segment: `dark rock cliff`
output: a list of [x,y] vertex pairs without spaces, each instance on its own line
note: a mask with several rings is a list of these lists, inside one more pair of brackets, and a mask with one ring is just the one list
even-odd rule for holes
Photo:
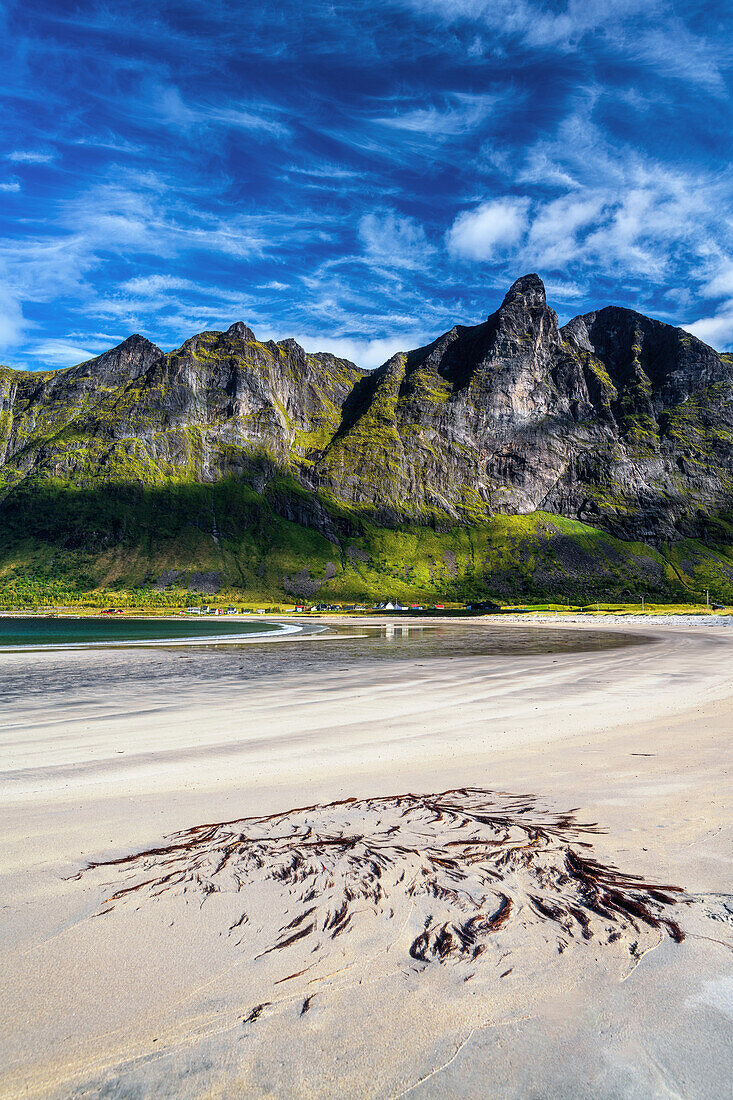
[[371,374],[329,354],[306,354],[294,340],[261,343],[241,321],[222,332],[202,332],[168,355],[137,334],[94,360],[64,371],[31,373],[0,368],[0,494],[31,478],[57,478],[79,486],[120,483],[158,486],[180,481],[207,483],[234,476],[261,493],[275,476],[288,475],[311,494],[282,500],[287,518],[327,532],[331,519],[315,501],[313,491],[381,524],[395,525],[406,519],[439,528],[483,522],[493,515],[550,512],[605,528],[623,538],[659,542],[687,535],[704,536],[711,518],[729,512],[733,499],[733,363],[682,330],[614,306],[575,319],[560,329],[538,275],[525,275],[512,286],[498,310],[479,326],[456,326],[426,347],[398,354]]
[[313,472],[321,483],[352,502],[368,502],[387,519],[406,513],[424,520],[444,516],[463,522],[495,513],[520,514],[543,510],[600,524],[625,537],[663,540],[677,533],[697,533],[710,515],[730,507],[733,484],[733,363],[687,333],[630,311],[613,307],[575,319],[560,329],[538,276],[530,274],[516,281],[499,309],[478,327],[456,327],[426,347],[394,357],[364,383],[356,411],[342,425]]

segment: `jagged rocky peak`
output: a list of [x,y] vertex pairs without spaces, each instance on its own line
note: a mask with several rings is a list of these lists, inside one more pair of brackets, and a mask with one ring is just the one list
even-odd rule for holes
[[497,334],[505,333],[520,338],[523,334],[535,337],[550,337],[553,341],[559,339],[558,319],[556,313],[548,307],[544,285],[538,274],[530,273],[515,281],[510,288],[498,310],[489,317],[488,321],[496,330]]
[[230,326],[226,332],[226,336],[240,339],[244,342],[254,342],[256,338],[253,330],[242,321],[237,321]]
[[587,352],[594,353],[594,348],[589,330],[589,326],[596,317],[596,313],[592,313],[585,315],[579,315],[573,318],[566,324],[562,327],[561,331],[566,340],[573,342],[580,349]]
[[530,273],[521,277],[514,282],[505,296],[501,308],[502,310],[515,305],[527,309],[547,309],[545,285],[537,273]]
[[649,353],[654,359],[662,356],[659,366],[671,366],[669,355],[684,349],[691,355],[717,358],[719,354],[691,334],[680,328],[646,316],[626,307],[608,306],[599,310],[575,317],[563,327],[563,335],[572,337],[580,347],[611,360],[632,354],[636,359]]
[[138,332],[129,336],[118,345],[79,365],[79,367],[93,365],[98,367],[115,360],[119,361],[140,359],[149,361],[162,355],[162,350]]
[[685,330],[651,318],[625,307],[609,306],[574,318],[562,330],[563,336],[584,351],[589,352],[601,360],[616,385],[623,385],[629,378],[642,372],[654,389],[660,391],[660,398],[667,403],[682,401],[692,389],[700,388],[724,379],[728,372],[718,353]]
[[60,372],[68,380],[90,376],[99,381],[112,384],[143,375],[151,364],[162,356],[162,350],[142,335],[135,333],[127,338],[118,345],[94,358]]
[[515,375],[531,367],[533,372],[544,370],[548,356],[555,353],[560,343],[560,339],[557,315],[547,304],[544,284],[537,274],[531,273],[521,277],[513,283],[499,307],[483,324],[470,329],[459,330],[467,347],[468,357],[474,360],[475,368],[484,367],[491,363],[498,365]]
[[158,354],[161,353],[160,349],[144,336],[138,333],[133,333],[113,349],[119,351],[123,349],[145,353],[152,350]]
[[183,342],[182,346],[170,354],[178,357],[182,354],[196,353],[202,350],[218,346],[235,354],[247,344],[254,344],[258,342],[253,330],[242,321],[236,321],[225,331],[214,329],[208,329],[195,334]]
[[295,360],[304,364],[306,359],[306,355],[305,351],[294,338],[287,338],[277,342],[277,346],[283,349]]
[[[478,388],[482,393],[474,396],[481,407],[488,411],[490,405],[498,412],[498,405],[508,401],[511,405],[520,374],[527,372],[541,374],[548,358],[560,344],[557,314],[547,306],[544,283],[536,273],[529,273],[514,281],[499,307],[483,322],[474,326],[455,325],[428,345],[393,357],[380,367],[376,375],[386,380],[406,377],[399,395],[420,399],[420,390],[428,389],[422,396],[431,401],[429,392],[435,385],[427,380],[431,375],[437,384],[448,383],[455,392]],[[502,384],[497,384],[497,370],[503,371]]]

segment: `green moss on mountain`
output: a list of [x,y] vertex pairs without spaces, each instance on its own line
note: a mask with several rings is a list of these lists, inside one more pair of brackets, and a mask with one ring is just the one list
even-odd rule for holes
[[[486,598],[540,600],[563,597],[574,602],[632,598],[641,593],[662,600],[696,600],[707,586],[717,600],[733,600],[733,549],[712,549],[690,539],[658,549],[623,541],[587,524],[541,512],[528,516],[497,515],[487,522],[440,531],[422,525],[378,526],[282,477],[273,479],[264,495],[231,478],[213,485],[183,484],[157,488],[116,485],[79,488],[54,478],[20,486],[7,498],[0,544],[0,605],[61,601],[63,591],[75,603],[85,594],[92,603],[107,592],[134,604],[150,592],[149,602],[175,606],[190,602],[193,594],[281,603],[296,598],[370,602],[387,596],[413,602]],[[325,515],[332,526],[329,535],[282,515]]]
[[494,313],[477,326],[456,326],[427,346],[395,356],[371,375],[328,353],[308,354],[292,340],[262,342],[240,321],[225,332],[203,332],[167,355],[137,334],[98,358],[67,370],[32,373],[0,368],[0,589],[70,585],[69,590],[157,591],[159,599],[182,599],[197,586],[277,601],[288,595],[361,600],[387,595],[414,602],[433,598],[626,597],[642,590],[661,599],[697,597],[702,585],[726,600],[730,594],[733,497],[733,356],[718,354],[683,331],[614,306],[576,319],[560,330],[537,275],[520,278]]

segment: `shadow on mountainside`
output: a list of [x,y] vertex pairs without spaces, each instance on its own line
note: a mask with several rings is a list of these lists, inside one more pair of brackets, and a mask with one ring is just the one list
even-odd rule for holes
[[218,589],[277,599],[286,595],[360,601],[399,599],[419,603],[431,597],[457,601],[494,597],[513,600],[565,598],[574,603],[645,596],[665,600],[699,600],[707,587],[715,601],[733,601],[733,528],[727,515],[708,517],[709,543],[685,538],[656,547],[624,541],[594,526],[543,512],[522,516],[497,515],[477,524],[435,526],[406,522],[390,527],[379,526],[372,508],[350,508],[322,492],[308,490],[262,458],[257,467],[257,492],[246,479],[231,477],[211,484],[177,483],[157,487],[110,483],[79,487],[51,479],[24,480],[0,502],[0,590],[8,590],[21,578],[36,578],[40,591],[45,583],[62,581],[78,589],[151,587],[201,591],[201,577],[209,578],[208,592]]

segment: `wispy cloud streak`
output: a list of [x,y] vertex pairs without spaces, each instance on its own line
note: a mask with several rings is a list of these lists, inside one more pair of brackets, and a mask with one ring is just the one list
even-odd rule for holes
[[31,366],[62,365],[135,328],[164,346],[174,346],[198,328],[223,326],[240,316],[268,336],[297,335],[312,350],[318,342],[370,366],[399,347],[423,342],[458,320],[479,321],[497,303],[508,283],[524,270],[540,270],[563,316],[615,300],[673,320],[722,346],[733,345],[733,96],[733,13],[709,0],[683,5],[663,0],[392,0],[368,7],[360,0],[285,0],[279,5],[241,5],[234,0],[180,0],[173,6],[84,0],[74,6],[9,0],[0,11],[0,30],[10,49],[0,77],[0,360]]

